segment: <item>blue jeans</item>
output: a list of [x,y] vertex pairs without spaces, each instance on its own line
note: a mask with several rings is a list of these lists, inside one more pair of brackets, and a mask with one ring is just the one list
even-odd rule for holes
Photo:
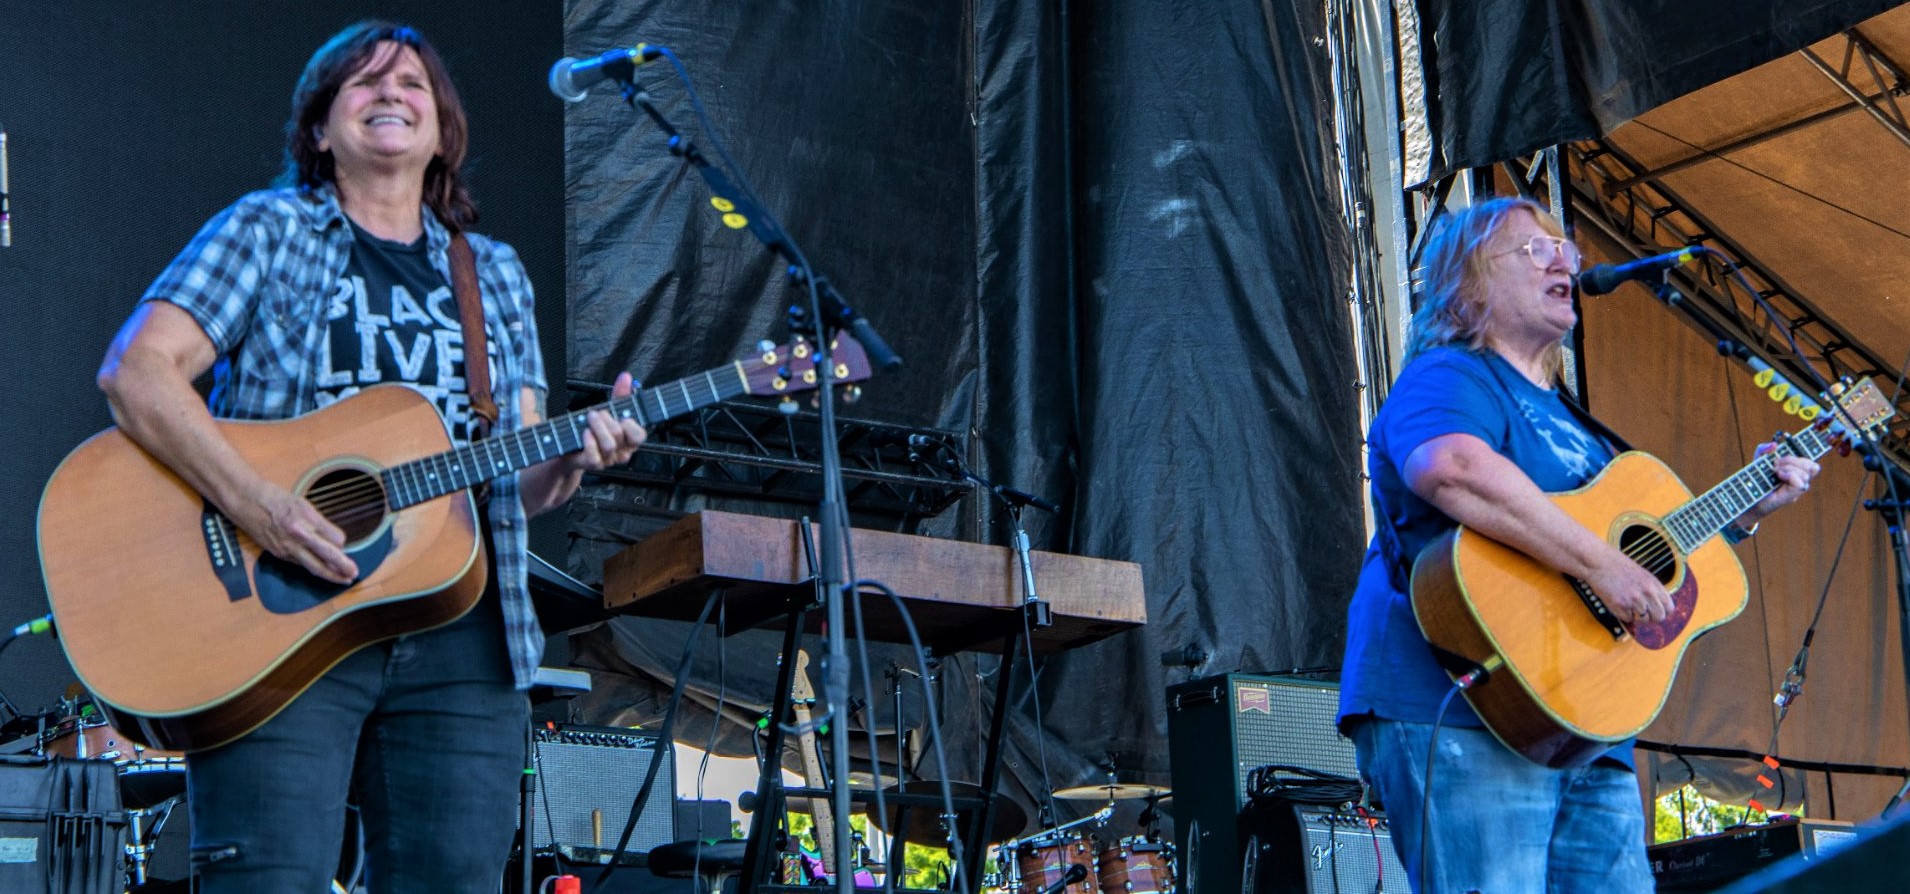
[[528,701],[513,685],[498,598],[489,591],[474,610],[449,626],[365,647],[341,661],[269,722],[231,744],[190,755],[187,768],[196,890],[204,894],[322,894],[339,868],[348,793],[359,807],[365,834],[366,883],[372,892],[496,892],[515,836],[518,783],[524,762]]
[[[1435,894],[1547,892],[1551,894],[1649,892],[1655,888],[1645,855],[1644,812],[1634,774],[1620,766],[1602,762],[1580,769],[1552,770],[1514,753],[1483,728],[1441,727],[1431,773],[1431,802],[1425,800],[1430,725],[1368,717],[1351,723],[1360,771],[1377,792],[1389,820],[1393,843],[1415,891]],[[1419,865],[1424,832],[1424,872]]]

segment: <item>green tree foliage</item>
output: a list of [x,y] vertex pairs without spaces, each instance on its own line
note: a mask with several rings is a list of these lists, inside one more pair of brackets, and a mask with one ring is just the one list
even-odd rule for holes
[[1766,812],[1748,807],[1724,804],[1701,795],[1690,784],[1661,797],[1655,801],[1653,843],[1659,843],[1720,832],[1741,825],[1761,823],[1770,819]]

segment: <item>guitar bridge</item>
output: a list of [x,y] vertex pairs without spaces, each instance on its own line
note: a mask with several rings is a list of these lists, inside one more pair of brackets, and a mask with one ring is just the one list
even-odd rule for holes
[[208,559],[215,575],[231,600],[235,602],[250,597],[251,591],[235,528],[209,501],[203,503],[201,531],[205,544]]
[[1604,602],[1587,583],[1566,574],[1565,579],[1593,616],[1593,619],[1610,633],[1614,640],[1624,640],[1629,634],[1628,630],[1609,609]]

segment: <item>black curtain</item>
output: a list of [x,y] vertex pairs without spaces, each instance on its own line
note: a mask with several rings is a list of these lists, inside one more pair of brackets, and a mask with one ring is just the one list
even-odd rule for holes
[[[1162,652],[1196,644],[1211,656],[1192,673],[1336,664],[1361,547],[1358,415],[1346,296],[1349,249],[1335,198],[1325,27],[1318,4],[1105,2],[1096,4],[781,2],[698,4],[572,0],[565,39],[572,56],[641,40],[670,46],[685,61],[739,165],[812,260],[895,345],[907,366],[873,381],[855,416],[967,432],[982,475],[1063,502],[1061,517],[1033,519],[1035,547],[1141,562],[1150,622],[1146,628],[1043,662],[1037,684],[1019,667],[1004,768],[1021,796],[1104,779],[1104,767],[1167,783]],[[658,381],[718,364],[763,337],[780,338],[789,291],[763,248],[709,213],[707,189],[665,150],[656,128],[601,90],[568,115],[572,375],[602,382],[624,367]],[[677,512],[708,506],[787,514],[795,508],[594,483],[573,511],[573,569],[588,576],[605,556]],[[589,696],[599,712],[659,705],[681,628],[623,619],[578,641],[584,661],[629,678]],[[949,660],[939,678],[955,779],[975,780],[999,660],[967,654]],[[929,526],[928,532],[1005,543],[1007,532],[994,508],[965,502]],[[656,63],[640,79],[665,114],[688,131],[693,116],[681,87]],[[705,705],[719,686],[705,665],[689,683]],[[759,647],[729,649],[729,663],[774,660]],[[707,153],[715,138],[691,132]]]
[[1543,0],[1418,0],[1430,122],[1436,137],[1431,178],[1515,157],[1561,143],[1595,137],[1658,105],[1800,49],[1900,4],[1900,0]]
[[[48,611],[37,561],[34,518],[42,488],[65,453],[112,421],[93,378],[107,344],[149,283],[213,213],[246,192],[267,186],[279,171],[292,88],[306,60],[330,34],[363,17],[392,18],[418,27],[445,55],[470,119],[472,139],[467,173],[483,217],[476,228],[516,247],[539,294],[538,316],[547,367],[562,382],[564,324],[561,106],[544,87],[544,73],[561,48],[562,20],[554,7],[489,0],[452,6],[419,0],[319,4],[274,0],[240,4],[202,0],[149,4],[49,4],[24,0],[0,0],[0,119],[9,133],[14,245],[0,251],[0,358],[9,388],[8,423],[0,428],[0,556],[0,620],[7,628]],[[52,705],[77,678],[51,639],[15,643],[0,660],[0,689],[25,711]],[[534,543],[542,552],[562,547],[561,515],[534,523]]]

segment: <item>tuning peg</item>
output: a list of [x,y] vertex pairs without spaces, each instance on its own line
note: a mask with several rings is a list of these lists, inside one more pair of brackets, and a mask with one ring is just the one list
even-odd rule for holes
[[786,416],[793,416],[798,412],[799,408],[796,402],[792,397],[785,395],[783,399],[779,402],[777,408],[780,413]]

